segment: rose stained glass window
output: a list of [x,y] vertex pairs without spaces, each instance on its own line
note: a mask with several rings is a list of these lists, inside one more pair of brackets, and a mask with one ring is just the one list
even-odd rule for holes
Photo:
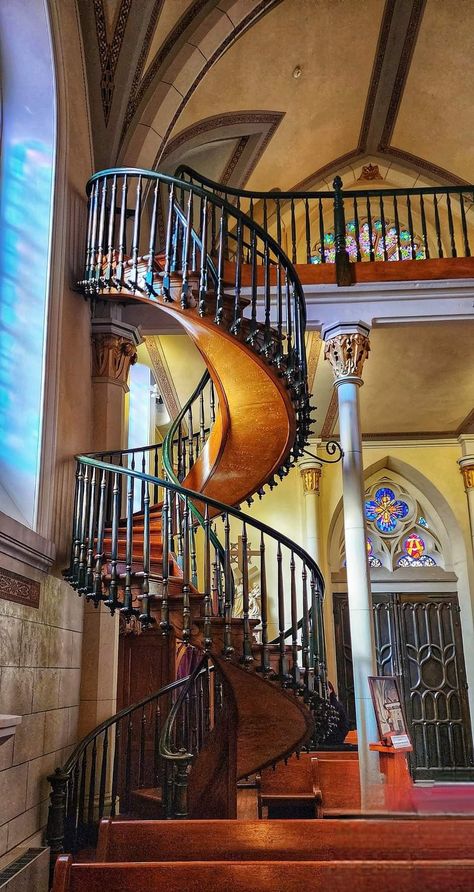
[[425,553],[426,548],[424,540],[416,533],[412,533],[403,541],[403,546],[404,552],[397,562],[398,567],[411,567],[436,566],[435,560],[430,556]]
[[388,487],[381,487],[375,493],[374,499],[365,501],[365,512],[367,520],[375,523],[376,528],[383,533],[392,533],[397,527],[399,521],[406,517],[409,511],[407,503],[395,497],[393,490]]
[[[382,261],[386,259],[390,261],[413,259],[425,259],[426,255],[422,239],[415,234],[411,235],[409,230],[404,227],[397,227],[387,220],[375,219],[372,224],[372,239],[370,235],[370,228],[368,222],[361,223],[358,234],[356,220],[349,220],[346,224],[346,249],[351,261],[356,262],[360,252],[360,261],[371,261],[371,253],[370,246],[372,241],[372,250],[375,261]],[[335,236],[333,232],[326,232],[323,239],[325,262],[335,263]],[[317,264],[322,262],[322,250],[319,241],[314,247],[314,253],[311,258],[311,263]]]

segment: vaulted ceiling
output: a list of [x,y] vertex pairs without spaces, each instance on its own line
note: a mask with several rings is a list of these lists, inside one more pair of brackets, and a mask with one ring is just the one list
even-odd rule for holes
[[380,177],[394,183],[472,181],[474,106],[471,100],[474,83],[474,56],[470,48],[474,25],[474,2],[468,0],[353,0],[83,0],[78,0],[83,34],[97,168],[118,162],[170,171],[183,161],[229,183],[264,188],[322,185],[339,171],[347,184],[359,177],[368,159],[378,165]]

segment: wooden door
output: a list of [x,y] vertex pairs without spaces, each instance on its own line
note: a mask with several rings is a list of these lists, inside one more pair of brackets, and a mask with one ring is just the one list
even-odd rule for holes
[[[382,675],[397,675],[400,681],[408,725],[414,748],[409,760],[413,779],[459,780],[473,777],[473,754],[461,629],[457,595],[388,594],[373,594],[374,627],[378,673]],[[347,595],[337,592],[334,596],[334,608],[339,696],[354,728],[355,718],[351,649]]]

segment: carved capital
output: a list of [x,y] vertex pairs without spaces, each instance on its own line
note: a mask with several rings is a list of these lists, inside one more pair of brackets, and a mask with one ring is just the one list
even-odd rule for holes
[[300,471],[303,484],[303,488],[305,495],[310,493],[319,494],[320,490],[321,468],[319,465],[314,467],[309,467],[301,468]]
[[464,485],[466,490],[474,489],[474,461],[469,462],[471,463],[462,464],[460,469],[463,477]]
[[351,377],[361,378],[364,363],[369,353],[370,345],[368,334],[358,331],[352,332],[342,332],[328,339],[325,343],[324,357],[330,361],[336,382]]
[[92,340],[93,349],[92,353],[93,359],[93,376],[97,378],[108,378],[126,385],[130,366],[137,362],[137,353],[135,344],[130,340],[124,337],[113,334],[98,333],[93,335]]

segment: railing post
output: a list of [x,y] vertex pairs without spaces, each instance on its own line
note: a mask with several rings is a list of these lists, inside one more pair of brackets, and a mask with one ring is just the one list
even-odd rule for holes
[[56,768],[55,773],[47,778],[52,788],[50,796],[50,801],[46,833],[46,839],[51,851],[51,860],[53,864],[56,857],[64,852],[64,845],[66,821],[66,810],[67,786],[69,779],[69,775],[64,773],[61,768]]
[[176,767],[176,774],[174,784],[173,811],[173,817],[176,819],[186,819],[188,816],[188,769],[191,761],[191,757],[188,759],[180,759]]
[[[342,194],[342,179],[337,175],[333,182],[334,192],[334,220],[336,280],[338,286],[347,286],[352,284],[349,256],[346,249],[346,226],[345,219],[344,202]],[[324,245],[322,245],[322,251],[324,251]]]

